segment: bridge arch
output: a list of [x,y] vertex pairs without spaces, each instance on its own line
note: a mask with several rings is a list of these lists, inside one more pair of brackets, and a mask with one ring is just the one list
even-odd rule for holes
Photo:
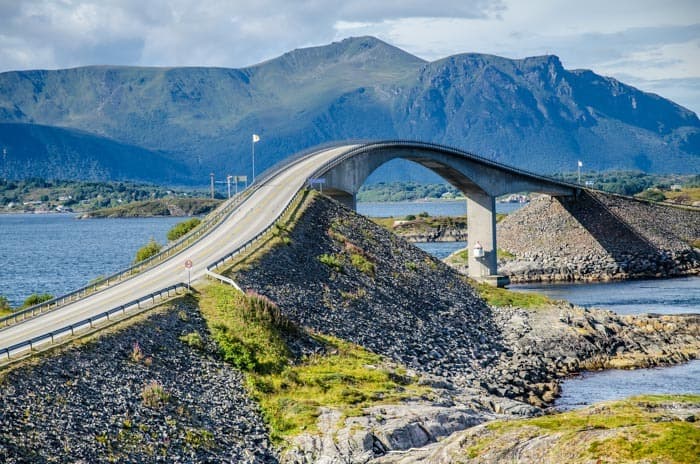
[[[313,175],[314,179],[323,178],[323,192],[350,208],[356,209],[356,194],[372,172],[389,161],[399,158],[417,163],[433,171],[462,192],[467,197],[467,212],[469,228],[469,271],[470,277],[497,285],[505,284],[505,280],[497,274],[495,203],[496,196],[525,191],[538,192],[556,196],[575,196],[579,187],[492,161],[482,157],[453,148],[435,144],[410,141],[385,141],[352,146],[318,168]],[[484,257],[475,257],[472,251],[477,242],[483,247]]]

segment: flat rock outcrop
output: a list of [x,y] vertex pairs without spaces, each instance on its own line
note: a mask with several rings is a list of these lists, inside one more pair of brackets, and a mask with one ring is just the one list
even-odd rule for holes
[[606,280],[664,277],[696,274],[700,272],[700,253],[688,244],[700,238],[700,211],[653,204],[619,196],[584,190],[577,199],[541,197],[508,216],[498,225],[498,239],[499,247],[515,255],[514,259],[499,262],[499,272],[509,276],[512,282],[539,281]]

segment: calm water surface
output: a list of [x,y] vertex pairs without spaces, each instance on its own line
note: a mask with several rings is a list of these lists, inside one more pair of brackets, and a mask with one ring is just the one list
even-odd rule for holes
[[111,274],[130,265],[138,249],[152,237],[161,243],[166,243],[166,233],[174,225],[185,218],[146,218],[77,220],[74,215],[62,214],[0,214],[0,294],[8,298],[13,305],[18,305],[31,293],[63,294],[81,287],[98,276]]
[[[357,204],[357,209],[360,214],[372,217],[383,217],[402,216],[410,214],[417,215],[422,212],[426,212],[432,216],[458,216],[466,214],[466,200],[441,200],[431,201],[427,200],[425,201],[387,202],[363,202]],[[516,203],[496,203],[496,211],[500,213],[508,213],[521,208],[524,204]]]
[[521,284],[509,286],[510,290],[542,293],[554,299],[564,299],[581,306],[607,309],[622,314],[657,313],[662,314],[700,313],[700,276],[692,276],[672,279],[654,280],[638,280],[618,282],[592,283]]

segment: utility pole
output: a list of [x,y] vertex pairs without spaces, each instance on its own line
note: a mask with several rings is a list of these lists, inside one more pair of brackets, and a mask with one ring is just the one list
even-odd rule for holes
[[232,175],[227,175],[227,181],[228,197],[230,200],[231,196],[231,185]]
[[3,180],[6,181],[7,181],[7,163],[6,161],[7,151],[6,147],[4,147],[2,152],[3,154]]
[[211,198],[214,199],[214,172],[210,173],[210,182],[211,180],[210,186]]
[[259,142],[260,141],[260,137],[256,134],[252,134],[252,145],[251,143],[252,151],[252,181],[254,184],[255,180],[255,143]]
[[582,161],[579,160],[577,164],[578,168],[578,184],[581,184],[581,168],[583,165]]

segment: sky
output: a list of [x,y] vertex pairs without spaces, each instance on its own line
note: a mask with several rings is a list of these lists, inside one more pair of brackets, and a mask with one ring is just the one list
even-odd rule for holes
[[700,114],[700,0],[429,0],[244,0],[0,0],[0,71],[27,69],[52,69],[99,64],[154,66],[199,66],[244,67],[272,58],[292,49],[325,44],[352,36],[371,35],[427,60],[433,60],[454,54],[471,52],[495,54],[511,58],[548,54],[557,54],[567,69],[585,68],[620,80],[642,90],[657,93]]

